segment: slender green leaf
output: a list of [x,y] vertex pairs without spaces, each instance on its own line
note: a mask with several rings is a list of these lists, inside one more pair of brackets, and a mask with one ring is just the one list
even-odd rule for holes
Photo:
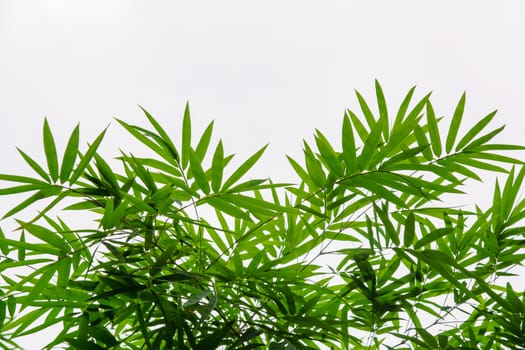
[[163,143],[176,162],[179,162],[179,156],[177,151],[171,139],[167,133],[153,116],[145,109],[139,105],[139,107],[144,113],[146,117],[153,127],[154,127],[158,134],[164,142]]
[[190,168],[196,182],[201,190],[206,194],[210,194],[210,187],[204,171],[200,163],[199,157],[196,152],[190,149]]
[[345,162],[350,174],[354,173],[358,169],[358,165],[356,151],[356,147],[353,129],[349,117],[348,119],[348,114],[345,113],[342,129],[342,140],[343,158]]
[[224,167],[224,153],[223,148],[222,141],[219,141],[213,156],[212,162],[211,175],[211,180],[212,188],[215,193],[219,192],[222,184],[222,180]]
[[191,139],[191,123],[190,114],[189,103],[186,103],[183,120],[182,133],[182,143],[181,154],[182,165],[185,169],[189,162],[190,157]]
[[462,138],[458,143],[456,146],[456,151],[463,149],[467,144],[485,128],[485,126],[489,124],[494,117],[496,115],[497,111],[493,111],[483,118],[470,129]]
[[201,136],[196,148],[195,151],[201,161],[203,160],[208,149],[208,148],[210,141],[212,135],[214,122],[212,121],[207,127]]
[[60,179],[61,183],[65,183],[68,179],[72,172],[77,155],[78,151],[79,141],[79,125],[77,124],[69,138],[63,157],[60,172]]
[[226,190],[236,183],[245,173],[249,171],[252,167],[259,159],[264,152],[268,145],[265,145],[240,165],[238,169],[234,171],[232,175],[225,181],[223,185],[222,190]]
[[43,133],[44,149],[48,166],[50,176],[53,181],[57,181],[58,177],[58,161],[56,148],[54,139],[51,130],[47,121],[45,118],[44,122]]
[[388,111],[386,102],[384,94],[381,86],[378,80],[376,78],[375,83],[376,96],[377,100],[380,119],[383,120],[382,126],[383,124],[383,136],[385,140],[388,138],[389,132]]
[[428,127],[428,131],[431,143],[430,143],[434,154],[439,157],[442,151],[441,144],[441,140],[437,121],[434,110],[430,101],[427,99],[426,108],[426,112]]
[[39,174],[45,181],[50,182],[51,182],[49,175],[46,172],[39,164],[28,155],[24,152],[21,149],[17,148],[18,151],[24,159],[37,174]]
[[106,130],[105,128],[97,137],[93,143],[88,149],[86,153],[82,156],[79,163],[73,171],[73,174],[69,178],[69,183],[74,184],[78,178],[82,175],[88,166],[90,162],[94,156],[105,134]]
[[463,93],[457,105],[453,115],[449,128],[449,130],[446,141],[446,153],[450,153],[454,144],[462,119],[464,111],[465,101],[466,97],[466,93]]

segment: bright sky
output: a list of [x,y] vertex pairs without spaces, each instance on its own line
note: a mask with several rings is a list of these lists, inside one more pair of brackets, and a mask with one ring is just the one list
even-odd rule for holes
[[[434,105],[438,113],[450,116],[462,92],[467,91],[466,117],[469,125],[495,108],[500,111],[496,124],[507,124],[503,141],[524,144],[525,128],[523,103],[525,99],[525,6],[522,0],[486,1],[336,1],[232,1],[139,1],[1,0],[0,5],[0,93],[2,124],[0,143],[2,151],[1,173],[29,172],[15,150],[16,145],[42,160],[41,129],[44,116],[48,118],[63,147],[71,129],[79,121],[85,143],[111,122],[105,148],[108,156],[116,155],[115,145],[131,151],[141,149],[128,137],[124,138],[113,118],[118,117],[134,123],[146,122],[136,104],[141,104],[178,136],[184,105],[189,99],[196,131],[201,132],[210,119],[215,119],[216,135],[224,140],[226,149],[244,158],[269,141],[270,147],[256,171],[258,176],[271,176],[276,181],[295,179],[283,155],[300,156],[302,138],[310,139],[315,127],[321,130],[338,145],[344,108],[358,108],[352,90],[357,89],[373,100],[373,79],[379,79],[393,109],[412,85],[418,85],[420,97],[432,89]],[[481,186],[472,188],[481,201],[493,192]],[[3,213],[11,202],[2,198],[0,208]]]

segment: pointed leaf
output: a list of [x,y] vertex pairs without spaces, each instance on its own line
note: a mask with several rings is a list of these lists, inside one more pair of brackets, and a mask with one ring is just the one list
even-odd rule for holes
[[204,171],[201,165],[199,157],[191,148],[189,149],[190,155],[190,168],[196,182],[199,187],[205,194],[209,194],[210,190],[209,184]]
[[449,127],[449,130],[446,141],[446,153],[450,153],[454,144],[461,122],[463,116],[466,96],[464,92],[457,105],[452,118],[451,123]]
[[79,126],[78,123],[70,136],[64,153],[61,167],[60,172],[60,179],[61,183],[65,183],[68,179],[68,178],[72,171],[77,156],[79,143]]
[[494,117],[496,115],[497,111],[493,111],[486,116],[473,126],[463,137],[458,143],[456,147],[456,151],[463,149],[475,136],[477,136]]
[[203,133],[199,141],[195,150],[196,153],[201,161],[203,160],[207,151],[210,141],[212,134],[214,122],[212,120]]
[[345,113],[342,130],[342,141],[343,157],[350,174],[354,173],[358,168],[357,158],[356,153],[356,147],[353,129],[349,118],[347,113]]
[[191,139],[191,121],[190,116],[189,103],[186,103],[183,120],[182,133],[182,146],[181,150],[182,164],[183,168],[186,168],[189,162],[190,157]]
[[104,129],[97,137],[93,143],[88,149],[86,153],[82,156],[80,161],[74,170],[72,175],[69,178],[69,183],[74,184],[78,178],[82,175],[87,167],[94,156],[98,147],[102,141],[103,138],[107,129]]
[[430,137],[430,141],[431,147],[435,155],[439,157],[442,151],[438,125],[434,110],[430,101],[427,99],[426,108],[426,112],[428,127],[428,132]]
[[53,136],[51,130],[47,121],[45,118],[44,122],[43,133],[44,149],[47,161],[49,172],[52,180],[55,181],[58,179],[58,161],[56,148]]
[[222,180],[224,167],[224,154],[222,142],[220,140],[217,146],[212,160],[211,177],[212,188],[215,193],[219,192],[222,184]]
[[224,183],[222,190],[226,190],[236,183],[246,172],[250,170],[252,166],[256,163],[264,152],[268,145],[265,145],[244,162],[239,167]]
[[50,178],[43,168],[35,161],[28,155],[24,152],[21,149],[17,148],[18,151],[24,159],[31,167],[36,172],[42,177],[45,181],[50,182]]

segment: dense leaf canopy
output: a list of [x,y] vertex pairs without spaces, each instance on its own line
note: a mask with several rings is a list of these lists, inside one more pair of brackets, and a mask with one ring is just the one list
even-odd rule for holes
[[[0,348],[15,349],[17,337],[34,334],[57,324],[60,331],[46,349],[380,349],[525,349],[525,292],[506,282],[523,262],[525,201],[518,197],[525,173],[522,161],[508,155],[525,147],[491,142],[504,128],[489,128],[496,112],[490,113],[466,131],[462,122],[466,95],[461,96],[451,117],[437,117],[429,94],[416,101],[412,87],[396,111],[388,108],[381,86],[376,82],[376,102],[372,105],[356,92],[360,112],[345,111],[339,141],[332,141],[316,130],[314,143],[304,143],[304,160],[287,158],[298,177],[297,185],[250,178],[250,171],[263,154],[265,146],[240,162],[212,137],[212,122],[197,139],[192,129],[189,107],[184,111],[181,136],[172,136],[143,108],[149,127],[132,125],[121,119],[117,122],[149,151],[149,156],[131,154],[123,150],[118,160],[107,160],[98,152],[105,130],[85,147],[80,147],[78,126],[73,130],[62,155],[58,152],[49,122],[43,122],[44,165],[19,149],[35,176],[0,174],[2,195],[26,194],[26,198],[3,215],[11,220],[36,203],[38,214],[28,220],[17,219],[18,230],[0,233]],[[454,208],[442,199],[462,195],[467,180],[479,180],[486,171],[500,173],[505,177],[495,185],[491,208]],[[68,217],[70,211],[89,213],[94,223],[83,226]]]

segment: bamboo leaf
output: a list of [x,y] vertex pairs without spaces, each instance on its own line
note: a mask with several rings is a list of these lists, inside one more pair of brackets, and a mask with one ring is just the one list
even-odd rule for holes
[[186,168],[189,162],[190,157],[191,141],[191,121],[190,114],[189,103],[186,103],[183,120],[182,133],[182,145],[181,152],[182,164],[183,168]]
[[457,144],[455,150],[458,151],[463,149],[473,138],[477,136],[494,117],[496,115],[497,111],[493,111],[483,118],[470,129]]
[[367,169],[368,165],[369,165],[373,155],[377,150],[379,144],[381,140],[381,133],[384,127],[383,125],[386,120],[380,119],[373,125],[372,129],[365,142],[363,149],[359,158],[359,169],[363,170]]
[[446,153],[450,153],[454,144],[462,119],[464,111],[465,101],[466,97],[466,93],[463,93],[457,105],[452,118],[449,128],[449,130],[446,141]]
[[378,80],[376,78],[375,83],[376,96],[377,100],[380,119],[384,121],[382,122],[383,128],[383,136],[385,140],[388,138],[389,133],[388,110],[384,94],[381,86]]
[[88,149],[86,153],[82,156],[79,163],[73,171],[73,174],[69,178],[69,183],[74,184],[78,178],[82,175],[88,166],[90,162],[94,156],[105,134],[106,130],[105,128],[97,137],[93,143]]
[[160,137],[164,141],[163,146],[164,144],[168,151],[173,157],[176,162],[179,162],[179,156],[177,151],[171,139],[167,133],[153,116],[145,109],[139,105],[139,106],[152,126],[154,127]]
[[68,179],[73,169],[75,161],[77,156],[79,143],[79,126],[78,123],[70,136],[64,153],[60,171],[60,179],[61,183],[65,183]]
[[347,113],[345,113],[342,129],[342,140],[343,158],[345,162],[350,174],[354,173],[358,169],[358,165],[356,151],[356,147],[353,129],[349,118]]
[[212,159],[211,178],[212,189],[215,193],[219,192],[222,184],[222,180],[224,167],[224,153],[223,148],[222,141],[219,141]]
[[409,248],[412,244],[414,240],[415,234],[415,216],[414,214],[411,210],[407,216],[405,223],[404,240],[404,246]]
[[434,230],[423,236],[422,239],[418,240],[414,245],[414,249],[418,249],[444,236],[451,234],[454,230],[454,228],[441,228]]
[[204,171],[200,163],[199,157],[196,152],[190,149],[190,169],[194,177],[196,182],[199,187],[205,194],[209,194],[210,190],[209,184]]
[[21,149],[17,148],[18,151],[24,159],[37,174],[39,174],[45,181],[50,182],[51,182],[49,175],[46,172],[41,166],[28,155],[24,152]]
[[246,172],[248,172],[259,159],[261,157],[268,145],[265,145],[240,165],[238,169],[234,171],[232,175],[225,181],[222,187],[222,190],[226,190],[236,183]]
[[324,135],[317,129],[317,134],[315,140],[322,158],[324,160],[327,167],[331,171],[338,177],[342,177],[344,173],[343,167],[341,165],[340,161],[338,160],[338,156]]
[[56,148],[54,139],[50,127],[46,118],[44,121],[43,133],[44,149],[48,166],[49,171],[52,181],[57,181],[58,177],[58,161]]
[[203,133],[199,141],[195,150],[196,153],[201,161],[203,160],[207,151],[210,141],[212,135],[214,122],[212,120]]
[[428,130],[430,138],[430,143],[434,154],[439,157],[442,151],[438,125],[434,110],[430,101],[431,100],[427,100],[426,107],[426,114],[427,118]]

